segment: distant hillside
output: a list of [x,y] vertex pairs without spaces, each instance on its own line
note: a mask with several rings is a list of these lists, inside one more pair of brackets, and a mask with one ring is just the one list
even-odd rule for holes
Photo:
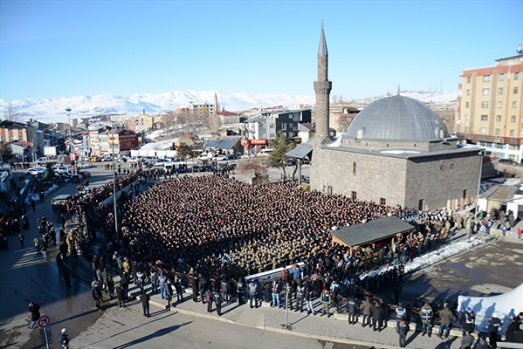
[[[189,91],[175,91],[158,94],[134,94],[126,96],[111,94],[105,94],[90,96],[58,97],[38,99],[15,100],[9,101],[0,99],[0,111],[3,119],[8,114],[17,115],[23,122],[31,118],[44,122],[67,122],[66,108],[72,108],[71,118],[76,118],[108,114],[126,115],[135,116],[145,111],[146,114],[153,115],[175,110],[181,107],[187,106],[189,102],[203,102],[214,103],[214,95],[217,94],[220,106],[230,111],[242,111],[254,108],[267,108],[282,105],[290,109],[306,106],[313,106],[315,102],[315,96],[297,96],[277,94],[252,95],[244,93],[230,93],[218,91]],[[403,91],[402,95],[414,98],[426,103],[437,104],[454,103],[459,92],[434,93]],[[378,96],[356,102],[366,104],[373,100],[383,98],[387,96]]]

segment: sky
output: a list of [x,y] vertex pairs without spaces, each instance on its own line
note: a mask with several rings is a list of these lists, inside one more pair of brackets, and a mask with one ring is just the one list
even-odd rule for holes
[[211,90],[260,94],[314,95],[313,82],[317,76],[317,55],[322,22],[324,26],[329,55],[329,78],[333,83],[332,95],[348,100],[385,95],[398,89],[422,91],[457,91],[463,69],[495,65],[495,59],[516,55],[517,44],[523,43],[523,0],[507,1],[312,1],[218,1],[156,1],[92,0],[88,1],[0,0],[0,99],[8,100],[38,98],[69,97],[81,95],[151,93],[191,90]]

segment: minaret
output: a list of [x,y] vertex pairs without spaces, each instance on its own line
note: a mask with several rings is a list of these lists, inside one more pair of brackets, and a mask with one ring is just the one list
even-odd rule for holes
[[318,76],[317,81],[314,82],[314,88],[316,95],[316,103],[314,113],[315,132],[314,139],[314,144],[318,145],[328,140],[329,132],[329,108],[330,92],[332,88],[332,82],[328,80],[328,54],[323,24],[322,22],[322,27],[318,55]]
[[215,110],[215,114],[218,114],[220,112],[220,108],[218,102],[217,92],[215,92],[214,98]]

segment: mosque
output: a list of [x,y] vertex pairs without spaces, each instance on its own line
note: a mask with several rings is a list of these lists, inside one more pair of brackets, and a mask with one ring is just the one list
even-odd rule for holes
[[322,26],[318,56],[318,79],[314,83],[316,103],[311,122],[315,125],[315,133],[310,143],[300,145],[287,155],[301,157],[311,153],[310,189],[330,194],[340,194],[359,200],[370,201],[386,205],[423,210],[444,208],[454,210],[459,210],[474,202],[478,192],[482,162],[481,149],[476,147],[461,147],[457,138],[450,136],[444,123],[435,112],[418,101],[410,98],[398,95],[382,99],[371,103],[358,114],[345,132],[334,141],[329,135],[329,101],[332,83],[328,78],[328,53],[324,30]]

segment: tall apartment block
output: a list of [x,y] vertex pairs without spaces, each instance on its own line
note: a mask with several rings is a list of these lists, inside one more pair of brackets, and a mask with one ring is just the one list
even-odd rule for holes
[[456,132],[459,137],[484,148],[486,155],[493,156],[503,159],[510,159],[518,163],[523,163],[523,50],[520,43],[516,56],[498,59],[496,66],[468,69],[464,70],[461,76],[463,80],[459,86],[461,92],[457,103],[456,122]]

